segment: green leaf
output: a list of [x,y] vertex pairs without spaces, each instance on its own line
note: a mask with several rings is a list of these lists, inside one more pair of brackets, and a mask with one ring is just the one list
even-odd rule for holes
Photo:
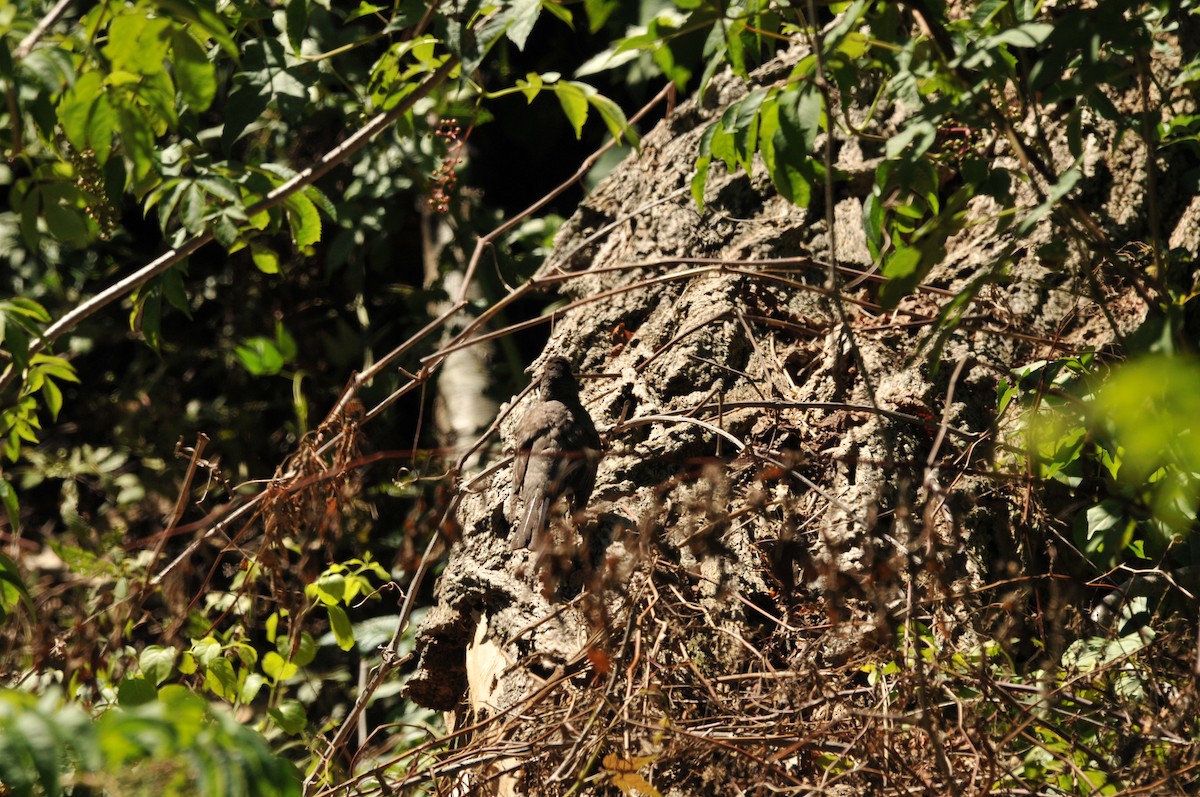
[[63,402],[62,392],[53,381],[48,378],[43,378],[42,393],[51,416],[52,420],[57,421]]
[[131,188],[140,200],[152,186],[150,181],[157,169],[158,162],[154,136],[152,127],[141,113],[128,107],[121,107],[117,111],[122,146],[126,157],[133,167]]
[[[301,633],[300,643],[295,652],[290,659],[297,667],[305,667],[313,661],[316,655],[318,648],[315,639],[306,631]],[[277,648],[280,641],[285,641],[281,638],[277,642]]]
[[53,355],[48,355],[39,353],[30,358],[30,364],[46,375],[76,383],[80,381],[73,366],[65,358]]
[[349,651],[354,645],[354,635],[351,623],[344,609],[338,605],[329,605],[327,608],[333,633],[339,647],[342,651]]
[[698,159],[696,163],[696,171],[691,180],[690,187],[692,195],[697,207],[697,211],[702,213],[704,209],[704,191],[711,162],[711,156],[705,156]]
[[214,637],[210,636],[193,643],[192,647],[190,651],[201,665],[207,666],[214,660],[221,655],[221,647],[219,642]]
[[13,429],[5,441],[5,455],[11,462],[15,462],[20,456],[21,450],[21,435],[16,426]]
[[1051,426],[1040,428],[1035,426],[1032,431],[1035,441],[1034,449],[1036,453],[1039,467],[1039,475],[1043,478],[1051,478],[1073,487],[1078,485],[1081,480],[1079,460],[1086,442],[1087,430],[1081,426],[1070,426],[1064,429]]
[[823,106],[821,93],[806,83],[797,88],[785,91],[778,96],[779,116],[779,127],[775,144],[777,152],[787,157],[800,156],[807,158],[811,151],[820,128],[820,123]]
[[180,210],[180,219],[185,229],[193,235],[198,234],[203,231],[205,224],[205,217],[207,209],[203,192],[194,182],[189,182],[182,192],[182,196],[179,204]]
[[291,362],[296,358],[298,350],[295,340],[281,322],[276,322],[275,341],[278,349],[286,362]]
[[893,309],[900,299],[912,292],[920,279],[922,254],[917,247],[903,247],[889,254],[881,270],[883,276],[888,280],[880,289],[880,304],[885,309]]
[[244,642],[235,642],[232,646],[238,660],[246,667],[252,668],[258,663],[258,651],[254,646]]
[[102,50],[110,62],[113,71],[127,71],[142,75],[160,74],[167,56],[172,22],[164,17],[147,17],[142,9],[130,8],[126,13],[118,15],[108,27],[108,42]]
[[1135,522],[1119,502],[1110,499],[1101,502],[1076,516],[1074,531],[1077,544],[1093,562],[1106,567],[1115,564],[1134,534]]
[[217,217],[213,229],[214,239],[229,251],[234,251],[235,247],[239,247],[239,230],[237,224],[228,212],[221,212]]
[[61,794],[61,784],[60,771],[64,754],[63,745],[56,735],[50,718],[40,711],[30,710],[19,713],[12,724],[11,735],[20,738],[25,750],[27,760],[31,760],[41,789],[36,791],[30,790],[29,794],[38,794],[57,795]]
[[156,686],[160,685],[173,675],[178,650],[173,646],[167,647],[156,645],[150,645],[143,650],[139,657],[139,665],[143,674],[150,682]]
[[263,657],[262,666],[263,672],[275,683],[285,681],[293,676],[299,671],[296,664],[285,660],[278,652],[269,651]]
[[251,374],[257,376],[278,374],[282,369],[285,363],[284,357],[275,345],[273,341],[264,337],[258,336],[248,339],[235,349],[235,355],[243,367]]
[[238,681],[233,662],[223,656],[219,656],[208,663],[206,670],[205,687],[218,696],[232,701],[238,695]]
[[[746,61],[746,44],[742,35],[746,31],[747,23],[745,18],[735,18],[722,25],[726,47],[729,67],[734,74],[744,79],[748,78],[748,73]],[[670,54],[669,48],[663,47],[655,54],[660,56]],[[664,64],[664,72],[669,72],[668,68]]]
[[185,269],[183,264],[178,264],[162,275],[160,282],[163,295],[171,305],[191,318],[191,309],[183,279],[182,273]]
[[1006,6],[1009,0],[982,0],[973,11],[971,17],[971,24],[977,27],[984,27]]
[[125,708],[130,708],[152,702],[157,699],[157,691],[152,683],[143,677],[128,677],[123,679],[118,686],[118,703]]
[[499,14],[505,20],[505,35],[519,50],[523,50],[527,40],[540,14],[542,4],[540,0],[509,0],[507,8]]
[[601,29],[609,17],[620,5],[619,0],[584,0],[584,7],[589,23],[589,32],[595,33]]
[[838,49],[843,38],[857,26],[860,19],[865,12],[868,4],[866,0],[855,0],[845,11],[829,31],[824,34],[821,41],[823,51],[827,57]]
[[172,46],[175,58],[173,65],[175,80],[183,99],[193,111],[202,112],[209,108],[216,94],[217,84],[215,67],[208,59],[206,53],[191,35],[186,30],[178,29],[172,32]]
[[590,86],[573,81],[564,81],[556,84],[553,88],[568,120],[571,124],[577,138],[581,138],[583,126],[587,118],[589,105],[588,97]]
[[[15,537],[20,528],[19,500],[15,489],[5,476],[0,473],[0,504],[3,504],[9,523],[9,533]],[[0,562],[0,568],[4,563]]]
[[752,167],[751,160],[757,146],[759,122],[759,109],[768,95],[767,90],[759,89],[752,92],[740,101],[727,108],[722,117],[721,122],[722,130],[731,134],[734,158],[748,173]]
[[135,299],[134,306],[130,316],[130,328],[144,340],[146,344],[157,351],[160,341],[161,319],[161,290],[154,286]]
[[[18,603],[23,603],[32,615],[34,609],[33,600],[22,578],[17,563],[5,554],[0,553],[0,619],[6,617]],[[8,483],[0,478],[0,485]],[[16,527],[12,525],[11,529],[15,531]]]
[[239,691],[238,700],[243,704],[249,704],[254,700],[261,688],[266,682],[263,676],[257,673],[249,673],[240,687]]
[[26,317],[40,323],[47,323],[51,322],[51,317],[42,305],[31,299],[20,297],[0,301],[0,314],[6,313]]
[[574,73],[574,77],[582,77],[595,74],[620,67],[638,59],[642,54],[638,50],[632,49],[619,51],[614,48],[609,48],[591,57],[577,68]]
[[308,185],[303,192],[304,196],[310,200],[333,221],[336,221],[338,217],[337,209],[333,202],[319,189],[313,185]]
[[304,250],[318,242],[321,237],[321,223],[319,214],[313,202],[304,193],[297,193],[288,197],[284,202],[294,243],[299,249]]
[[532,103],[544,86],[544,81],[541,75],[535,72],[529,72],[524,79],[518,79],[515,84],[521,91],[528,103]]
[[60,102],[57,112],[58,118],[68,139],[77,151],[92,149],[98,164],[102,166],[106,163],[111,152],[114,134],[118,126],[117,113],[104,89],[102,75],[98,72],[88,72],[80,77]]
[[309,9],[308,0],[288,0],[286,7],[286,32],[288,40],[292,47],[293,51],[299,53],[307,30]]
[[49,231],[57,240],[76,246],[83,246],[88,240],[88,228],[87,223],[79,208],[81,197],[79,190],[72,184],[62,183],[51,183],[40,187],[43,198],[43,217]]
[[268,642],[275,644],[278,633],[278,627],[280,616],[278,612],[273,612],[267,619],[265,626],[265,630]]
[[221,176],[197,178],[194,182],[201,187],[205,192],[236,205],[240,205],[242,199],[237,189],[232,182]]
[[997,385],[997,409],[996,413],[997,417],[1003,414],[1007,407],[1018,394],[1018,390],[1017,385],[1011,383],[1005,378],[1001,378]]
[[336,573],[325,573],[315,582],[306,588],[306,594],[318,600],[327,606],[334,606],[342,601],[346,593],[346,580],[343,575]]
[[1021,48],[1030,48],[1039,46],[1054,32],[1055,26],[1049,23],[1043,23],[1029,22],[1006,30],[987,39],[987,46],[1009,45]]
[[279,273],[279,255],[274,251],[265,245],[258,242],[251,242],[250,246],[252,259],[255,265],[261,272],[269,274],[275,274]]
[[347,15],[345,21],[348,23],[365,16],[379,14],[384,11],[387,7],[367,2],[363,0],[356,9]]
[[[134,84],[127,87],[136,95],[136,103],[129,103],[126,98],[126,104],[134,105],[144,114],[153,134],[160,137],[178,123],[176,107],[176,88],[168,72],[161,71],[141,76],[124,73]],[[115,73],[109,76],[110,83],[116,77]]]
[[563,5],[558,2],[550,1],[552,2],[541,2],[542,10],[543,10],[555,17],[572,29],[574,29],[574,18],[572,12]]
[[249,132],[260,121],[270,102],[271,96],[269,89],[256,85],[239,84],[235,87],[225,100],[221,144],[226,151],[230,150],[234,143]]
[[797,87],[779,94],[776,99],[764,103],[760,115],[761,152],[766,166],[776,188],[784,198],[801,207],[807,207],[811,200],[812,186],[817,178],[817,167],[810,154],[819,128],[823,105],[819,92],[809,87]]
[[895,158],[901,155],[915,140],[916,144],[905,156],[910,159],[915,159],[926,152],[936,139],[937,128],[930,120],[923,118],[915,118],[910,120],[902,130],[888,140],[885,149],[886,158]]
[[238,48],[234,43],[222,18],[204,3],[187,0],[155,0],[155,5],[168,12],[176,19],[190,22],[213,38],[232,59],[236,60],[239,55]]
[[626,139],[631,146],[636,146],[638,142],[638,136],[636,132],[629,124],[624,112],[617,103],[597,92],[588,98],[590,103],[598,112],[614,138],[618,141]]
[[307,723],[307,719],[304,708],[297,700],[285,700],[277,707],[269,709],[269,715],[284,732],[290,735],[296,735],[303,731]]

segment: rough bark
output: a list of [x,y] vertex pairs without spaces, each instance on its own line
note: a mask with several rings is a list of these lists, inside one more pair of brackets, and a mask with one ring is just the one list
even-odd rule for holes
[[[700,137],[706,125],[750,89],[740,79],[718,78],[704,100],[685,103],[643,139],[642,148],[602,183],[564,227],[540,278],[571,274],[559,284],[567,298],[596,300],[570,311],[557,323],[545,355],[564,354],[584,373],[582,396],[608,445],[587,520],[559,528],[561,550],[548,556],[509,551],[503,507],[511,489],[508,468],[464,495],[459,513],[464,533],[437,585],[439,605],[419,631],[420,668],[406,688],[416,702],[457,713],[461,725],[518,706],[546,684],[562,684],[557,696],[508,719],[497,734],[527,743],[524,771],[487,779],[514,763],[509,757],[477,770],[467,786],[489,783],[498,793],[539,792],[583,767],[577,741],[590,731],[568,723],[548,743],[543,732],[565,715],[556,710],[591,689],[627,694],[612,683],[637,670],[652,650],[661,667],[694,667],[710,685],[714,714],[731,687],[719,678],[753,662],[793,674],[788,700],[821,693],[818,669],[858,658],[910,612],[914,588],[947,598],[935,610],[967,634],[981,622],[969,593],[986,581],[1036,569],[1045,544],[1029,542],[1025,491],[990,474],[1021,471],[996,420],[995,385],[1016,366],[1085,349],[1111,349],[1145,323],[1148,305],[1123,275],[1098,270],[1099,256],[1078,246],[1059,247],[1050,215],[1021,241],[995,222],[999,208],[987,197],[971,201],[968,221],[920,289],[887,314],[873,308],[878,282],[852,273],[871,269],[861,212],[880,153],[864,151],[863,139],[835,140],[835,204],[828,215],[819,189],[807,210],[782,200],[759,165],[752,174],[731,173],[714,162],[699,214],[689,192]],[[1084,119],[1087,173],[1075,196],[1115,243],[1149,239],[1144,149],[1131,135],[1114,147],[1106,122]],[[677,793],[722,793],[734,769],[686,768],[684,758],[659,770],[676,775]],[[1163,238],[1197,253],[1195,200],[1164,220]],[[695,629],[643,629],[637,616],[676,599]],[[1065,125],[1051,116],[1041,118],[1060,172],[1069,165]],[[938,322],[955,295],[978,281],[984,283],[955,324]],[[754,75],[755,84],[770,85],[804,53],[798,48]],[[989,143],[993,165],[1022,171],[1003,139]],[[828,217],[833,217],[839,275],[831,284]],[[647,724],[678,712],[657,703],[637,715]],[[1170,169],[1162,162],[1162,207],[1173,208]],[[506,446],[525,406],[522,401],[501,426]],[[1015,186],[1024,209],[1039,203],[1029,185]],[[666,704],[674,695],[650,676],[633,689],[660,689]],[[1007,277],[997,280],[995,263],[1010,258]],[[871,131],[887,137],[886,122]]]

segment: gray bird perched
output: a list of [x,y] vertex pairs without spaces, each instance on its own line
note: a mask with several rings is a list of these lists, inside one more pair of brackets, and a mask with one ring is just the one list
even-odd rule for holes
[[600,453],[600,438],[593,421],[579,400],[579,387],[568,360],[560,356],[548,358],[542,370],[536,403],[528,410],[516,428],[516,449],[513,476],[513,492],[520,495],[522,506],[520,523],[510,545],[512,551],[527,547],[540,548],[542,533],[546,530],[554,504],[561,498],[565,498],[571,513],[585,509],[594,487]]

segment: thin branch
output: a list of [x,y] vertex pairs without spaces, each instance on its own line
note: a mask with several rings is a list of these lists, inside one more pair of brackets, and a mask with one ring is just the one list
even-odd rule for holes
[[[555,198],[585,177],[601,156],[617,145],[616,138],[610,140],[590,155],[571,176],[534,203],[477,240],[466,270],[458,296],[448,309],[399,346],[390,351],[351,381],[330,414],[337,414],[360,388],[423,340],[460,313],[468,304],[470,287],[483,254],[498,239],[530,216],[542,209]],[[417,385],[428,380],[448,355],[461,348],[481,342],[488,337],[471,338],[482,325],[510,305],[539,287],[543,280],[535,277],[494,303],[453,338],[451,344],[422,359],[422,368],[411,382],[392,394],[373,408],[366,416],[366,421],[374,418]],[[651,111],[666,95],[665,88],[637,112],[628,122],[633,125]]]
[[12,59],[14,63],[25,59],[48,29],[57,22],[71,5],[72,0],[60,0],[39,22],[35,27],[18,45],[12,53]]
[[[616,138],[610,138],[605,144],[585,159],[576,172],[555,188],[521,212],[483,237],[479,239],[470,259],[458,298],[458,302],[466,302],[468,290],[483,252],[498,238],[521,223],[524,219],[541,210],[558,196],[585,177],[604,154],[617,145]],[[662,90],[636,113],[627,123],[631,126],[643,118],[669,94],[669,86]]]

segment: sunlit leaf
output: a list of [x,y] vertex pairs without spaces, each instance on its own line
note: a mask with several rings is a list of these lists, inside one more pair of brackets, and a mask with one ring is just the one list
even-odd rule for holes
[[50,378],[44,378],[41,390],[48,410],[53,420],[57,421],[63,402],[63,397],[61,391],[55,383]]
[[567,117],[573,128],[577,138],[581,138],[583,126],[587,118],[589,105],[588,94],[581,86],[585,85],[571,81],[564,81],[555,85],[555,93]]
[[523,50],[527,40],[540,14],[542,4],[541,0],[509,0],[501,14],[505,17],[505,35],[519,50]]
[[233,662],[222,655],[209,661],[206,668],[205,687],[218,696],[230,700],[235,699],[238,692],[237,685],[237,677]]
[[588,100],[601,116],[613,137],[619,141],[623,140],[633,146],[637,146],[638,140],[637,133],[629,124],[620,106],[608,98],[597,93],[589,96]]
[[185,30],[179,29],[172,32],[173,62],[175,80],[184,101],[195,111],[199,112],[207,110],[215,97],[217,86],[215,67],[208,59],[206,54],[193,37]]
[[288,197],[284,203],[294,243],[298,248],[303,249],[309,247],[319,241],[321,237],[321,220],[315,204],[302,192]]
[[278,374],[285,363],[284,357],[272,340],[261,336],[248,338],[243,344],[236,347],[235,354],[242,366],[251,374],[257,376]]
[[295,675],[298,671],[296,664],[287,661],[278,653],[274,651],[268,651],[263,658],[262,668],[264,673],[275,682],[285,681]]
[[584,0],[584,7],[589,23],[589,31],[594,33],[600,30],[608,18],[620,5],[619,0]]
[[348,651],[353,648],[355,642],[353,628],[345,611],[339,604],[327,606],[332,631],[339,647],[344,651]]
[[279,263],[279,254],[264,244],[257,242],[250,243],[252,260],[257,268],[264,273],[271,274],[276,274],[280,272]]
[[77,80],[58,107],[57,113],[64,132],[77,151],[92,150],[97,163],[102,166],[107,162],[112,149],[113,137],[118,127],[117,113],[102,85],[102,75],[98,72],[88,72]]
[[196,658],[199,663],[206,666],[217,657],[221,655],[221,647],[219,641],[210,636],[194,642],[190,651]]

